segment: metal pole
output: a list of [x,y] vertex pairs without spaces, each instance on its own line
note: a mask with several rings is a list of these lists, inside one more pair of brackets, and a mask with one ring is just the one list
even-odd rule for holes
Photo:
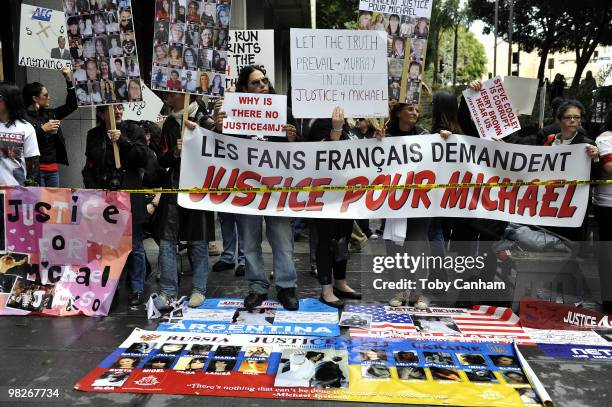
[[494,28],[494,57],[493,76],[497,76],[496,68],[497,70],[497,50],[498,28],[498,14],[499,0],[495,0],[494,22],[495,27]]
[[512,69],[513,39],[513,16],[514,0],[509,0],[509,39],[508,62],[508,76],[512,76]]

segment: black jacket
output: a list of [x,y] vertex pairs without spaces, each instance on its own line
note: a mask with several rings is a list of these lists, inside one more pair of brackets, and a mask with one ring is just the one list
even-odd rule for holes
[[[159,204],[152,221],[152,232],[158,239],[187,241],[200,240],[214,240],[214,214],[210,212],[182,208],[177,204],[177,194],[162,194]],[[163,124],[159,145],[153,149],[159,151],[158,162],[161,167],[167,170],[163,184],[164,188],[178,188],[179,184],[181,159],[174,157],[174,150],[181,135],[181,124],[173,116],[169,116]],[[203,110],[199,109],[195,116],[189,119],[210,130],[214,129],[214,124]]]
[[[121,188],[128,189],[142,189],[142,179],[148,156],[144,130],[134,122],[128,120],[122,122],[117,128],[121,131],[121,136],[117,142],[122,168],[118,173],[115,168],[114,156],[112,143],[108,137],[105,124],[101,124],[89,131],[87,135],[86,148],[86,163],[83,172],[84,183],[86,188],[104,189],[109,188],[109,181],[113,178],[119,178]],[[146,202],[143,194],[130,194],[134,224],[142,224],[148,221],[146,214]]]
[[72,83],[67,83],[67,94],[65,104],[54,109],[40,109],[37,111],[26,111],[25,119],[32,124],[36,131],[37,138],[40,154],[40,163],[44,164],[59,163],[57,164],[69,165],[65,141],[61,128],[58,130],[57,134],[46,133],[42,128],[43,125],[51,120],[61,120],[75,111],[78,107],[76,94]]

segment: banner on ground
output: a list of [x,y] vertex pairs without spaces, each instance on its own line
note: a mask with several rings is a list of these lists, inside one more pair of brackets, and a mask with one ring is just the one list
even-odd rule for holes
[[138,102],[142,100],[141,81],[132,14],[131,0],[112,1],[83,1],[65,0],[63,4],[73,71],[73,79],[79,105],[84,106],[120,104],[126,102]]
[[608,360],[612,360],[612,346],[577,345],[575,344],[538,344],[538,347],[548,356],[557,358],[574,359]]
[[100,392],[122,392],[168,394],[191,394],[215,396],[349,401],[379,403],[456,405],[467,406],[505,406],[538,405],[538,399],[511,345],[414,341],[390,341],[378,339],[352,339],[286,336],[233,335],[159,332],[136,329],[124,343],[75,386],[77,390]]
[[153,46],[153,64],[151,89],[202,95],[223,96],[225,92],[226,78],[228,67],[228,48],[231,0],[217,1],[191,0],[189,1],[156,1]]
[[71,56],[65,27],[64,14],[60,11],[22,3],[19,42],[19,65],[38,68],[60,70],[71,65]]
[[493,140],[499,140],[521,129],[517,114],[505,89],[501,77],[497,76],[487,81],[482,83],[482,87],[479,92],[469,89],[464,90],[463,94],[470,110],[471,116],[481,138]]
[[242,299],[206,299],[203,305],[198,308],[190,308],[185,304],[183,308],[170,315],[167,323],[161,323],[158,327],[158,331],[233,334],[260,334],[317,336],[323,337],[340,335],[337,310],[314,299],[300,299],[300,311],[287,311],[277,301],[266,301],[259,307],[251,309],[244,308]]
[[225,85],[227,89],[235,85],[240,71],[244,66],[253,65],[258,65],[265,69],[267,77],[274,83],[275,77],[274,30],[229,30],[228,60],[229,73],[226,79]]
[[299,29],[293,28],[290,31],[291,51],[291,82],[293,115],[297,118],[330,118],[335,107],[339,106],[344,109],[345,117],[388,117],[387,67],[385,63],[387,51],[387,33],[372,31]]
[[424,310],[410,307],[396,307],[373,305],[358,305],[348,304],[344,311],[361,315],[365,318],[370,315],[372,321],[369,328],[350,328],[350,334],[352,338],[364,337],[401,338],[417,340],[511,343],[515,341],[522,345],[531,345],[535,344],[522,328],[519,319],[509,308],[499,307],[479,306],[472,310],[457,308],[428,308]]
[[598,312],[579,307],[534,299],[526,298],[521,300],[520,305],[520,314],[522,325],[526,327],[541,329],[547,329],[590,330],[595,329],[608,330],[612,330],[612,315],[603,314]]
[[[455,184],[513,181],[589,180],[590,161],[582,145],[535,147],[526,150],[521,146],[454,135],[444,142],[438,134],[392,138],[318,143],[277,143],[248,140],[220,135],[200,128],[185,133],[181,164],[180,188],[236,188],[241,189],[279,187],[284,188],[334,186],[336,190],[299,192],[295,190],[201,194],[179,194],[179,204],[186,208],[253,215],[344,218],[469,217],[494,219],[524,224],[567,226],[580,226],[587,210],[589,185],[564,185],[460,188]],[[392,190],[383,188],[389,186],[408,186],[417,184],[454,184],[445,188]],[[376,186],[379,190],[354,190],[350,188]]]
[[393,102],[410,103],[419,103],[421,92],[421,84],[424,76],[425,60],[433,0],[406,0],[398,1],[376,0],[360,0],[359,15],[357,28],[361,30],[374,30],[388,33],[388,50],[387,54],[388,72],[388,90],[389,100]]
[[28,315],[65,316],[81,314],[89,316],[104,316],[108,314],[121,272],[132,247],[131,211],[129,193],[62,189],[30,188],[17,187],[5,190],[0,197],[2,213],[2,236],[0,251],[0,315]]
[[229,93],[224,97],[222,110],[228,115],[223,120],[223,134],[229,134],[244,135],[264,137],[285,137],[285,133],[282,128],[287,124],[287,97],[283,95],[242,93]]

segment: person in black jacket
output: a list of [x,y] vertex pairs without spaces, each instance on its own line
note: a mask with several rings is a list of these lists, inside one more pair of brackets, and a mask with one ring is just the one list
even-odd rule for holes
[[[142,173],[147,164],[147,149],[144,131],[134,121],[122,121],[123,111],[123,105],[113,105],[117,130],[109,130],[110,126],[109,107],[105,106],[96,107],[98,126],[90,130],[87,135],[86,148],[86,164],[83,172],[85,188],[112,189],[122,188],[129,189],[142,189]],[[143,226],[147,221],[144,194],[130,194],[132,217],[132,250],[127,265],[132,292],[129,300],[130,306],[137,306],[143,302],[144,283],[146,272],[146,263],[143,242]],[[113,148],[113,143],[118,144],[121,168],[116,170]]]
[[[188,241],[193,270],[192,289],[189,303],[189,307],[197,307],[204,304],[208,274],[208,244],[209,236],[215,232],[208,230],[215,225],[210,219],[209,212],[183,208],[178,205],[176,194],[162,194],[153,228],[154,235],[160,239],[159,261],[161,270],[160,281],[160,294],[157,298],[155,305],[157,309],[166,308],[179,294],[176,259],[176,249],[179,241]],[[162,128],[158,149],[158,161],[161,167],[167,170],[164,188],[178,188],[180,175],[182,140],[182,119],[184,102],[187,95],[179,93],[168,93],[166,103],[171,111]],[[189,128],[194,128],[198,124],[203,127],[210,129],[213,125],[206,114],[199,107],[195,101],[189,105],[189,121],[185,124]]]
[[26,85],[22,92],[26,109],[26,120],[32,124],[36,131],[38,145],[40,152],[40,170],[38,184],[42,187],[59,187],[59,164],[69,165],[64,137],[60,128],[61,120],[75,111],[78,107],[75,89],[71,79],[71,72],[69,68],[63,68],[62,73],[66,82],[67,92],[65,104],[54,109],[50,109],[50,98],[47,88],[39,82],[34,82]]

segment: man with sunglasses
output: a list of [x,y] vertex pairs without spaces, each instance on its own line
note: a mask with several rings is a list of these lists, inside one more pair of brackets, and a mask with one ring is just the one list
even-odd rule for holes
[[64,136],[60,127],[62,119],[74,112],[78,107],[75,89],[71,79],[70,68],[63,68],[62,73],[66,82],[67,92],[65,104],[54,109],[50,108],[50,96],[47,88],[39,82],[34,82],[26,85],[22,92],[26,109],[25,117],[35,129],[40,153],[40,170],[38,184],[43,187],[59,187],[59,164],[68,165],[68,159]]
[[[249,293],[244,302],[244,307],[251,308],[259,306],[267,299],[270,282],[265,272],[262,250],[262,237],[263,221],[266,221],[266,234],[272,250],[274,281],[277,288],[277,298],[284,308],[291,310],[297,310],[299,305],[296,295],[297,277],[293,260],[293,233],[290,218],[252,215],[236,215],[224,213],[220,215],[224,245],[224,250],[227,242],[235,240],[236,223],[238,234],[244,242],[244,251],[246,270],[246,277]],[[274,94],[275,90],[266,75],[263,66],[249,65],[241,69],[236,84],[237,92],[265,94]],[[286,134],[286,138],[277,138],[279,142],[292,142],[297,141],[298,137],[294,119],[288,107],[287,116],[288,123],[283,128]],[[220,134],[226,113],[221,111],[222,99],[215,104],[215,127]]]

